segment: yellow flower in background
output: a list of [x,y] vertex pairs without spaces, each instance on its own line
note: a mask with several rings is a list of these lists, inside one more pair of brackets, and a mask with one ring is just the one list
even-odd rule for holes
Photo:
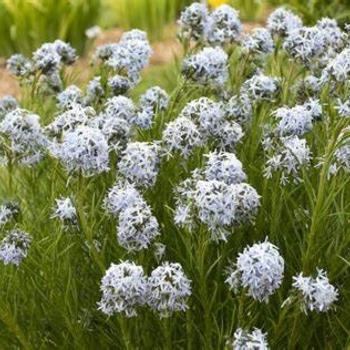
[[228,0],[208,0],[208,4],[212,7],[215,8],[219,6],[228,2]]

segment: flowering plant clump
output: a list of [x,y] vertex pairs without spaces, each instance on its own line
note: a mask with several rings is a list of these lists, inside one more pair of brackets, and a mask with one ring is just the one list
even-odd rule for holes
[[[348,348],[350,326],[349,182],[350,162],[350,29],[329,18],[320,19],[312,26],[305,26],[300,17],[285,8],[273,10],[264,26],[246,33],[240,19],[240,13],[225,1],[191,2],[180,14],[178,38],[182,49],[175,62],[145,69],[151,61],[152,49],[145,32],[137,29],[122,33],[119,40],[96,47],[92,56],[89,73],[76,80],[76,52],[70,45],[59,40],[43,44],[29,57],[18,54],[8,58],[7,67],[20,83],[21,95],[0,97],[0,267],[0,321],[0,337],[4,348],[31,348],[38,343],[41,348],[118,349],[260,349]],[[325,269],[311,274],[321,264]]]

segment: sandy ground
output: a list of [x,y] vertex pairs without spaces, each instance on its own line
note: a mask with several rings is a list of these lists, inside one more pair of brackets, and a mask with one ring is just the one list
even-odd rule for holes
[[[181,55],[181,47],[179,43],[176,39],[176,31],[175,27],[169,27],[169,35],[166,35],[166,39],[162,41],[153,43],[152,46],[153,50],[153,54],[151,58],[151,65],[160,65],[168,63],[173,59],[174,55],[179,56]],[[6,60],[0,57],[0,97],[10,94],[20,98],[19,82],[6,70]],[[80,58],[72,68],[82,82],[86,82],[89,75],[89,56]],[[121,29],[111,29],[102,32],[98,39],[94,42],[94,47],[107,43],[118,41],[122,33]],[[243,32],[248,33],[253,29],[262,26],[258,23],[245,23],[243,26]]]

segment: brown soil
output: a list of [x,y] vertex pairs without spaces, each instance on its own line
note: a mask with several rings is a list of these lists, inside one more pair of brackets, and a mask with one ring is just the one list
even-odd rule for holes
[[[160,65],[168,63],[176,56],[181,56],[181,46],[175,37],[176,30],[174,26],[170,26],[167,32],[166,38],[163,40],[152,44],[153,52],[150,63],[152,65]],[[19,84],[17,80],[6,70],[6,60],[1,58],[0,59],[0,97],[11,94],[19,98],[20,93]],[[86,82],[89,76],[89,58],[84,57],[78,59],[77,63],[73,66],[71,70],[74,71],[74,75],[79,77],[79,82]],[[119,40],[122,33],[121,29],[111,29],[109,30],[105,30],[94,43],[93,48],[106,43],[115,42]],[[243,26],[243,33],[250,33],[253,29],[261,26],[261,24],[255,22],[253,23],[245,23]]]

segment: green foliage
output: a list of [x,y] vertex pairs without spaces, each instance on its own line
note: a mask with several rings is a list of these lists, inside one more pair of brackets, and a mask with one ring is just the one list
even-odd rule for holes
[[[161,67],[151,67],[143,72],[143,81],[128,95],[139,105],[139,96],[152,85],[158,84],[170,93],[170,104],[167,110],[157,110],[151,129],[134,128],[132,141],[160,141],[166,125],[178,117],[186,103],[203,96],[226,104],[229,97],[239,92],[243,83],[260,67],[266,75],[280,78],[281,83],[279,92],[269,101],[253,100],[251,122],[243,125],[245,136],[233,152],[243,164],[249,185],[255,188],[261,197],[261,204],[255,222],[229,227],[228,241],[212,242],[208,227],[198,220],[196,229],[190,230],[176,226],[173,219],[175,204],[174,187],[191,176],[191,172],[205,163],[205,155],[215,147],[211,139],[186,160],[178,154],[162,158],[156,184],[142,193],[161,227],[160,242],[167,246],[163,261],[179,262],[192,283],[192,294],[187,301],[188,309],[184,312],[177,312],[167,319],[160,319],[156,313],[146,307],[141,307],[137,317],[127,318],[120,313],[108,317],[98,310],[101,280],[110,265],[128,259],[143,267],[147,275],[159,265],[152,247],[136,253],[129,253],[119,245],[116,235],[117,219],[108,214],[102,204],[107,192],[121,175],[117,168],[120,152],[110,152],[110,171],[85,178],[81,173],[68,173],[59,161],[48,154],[42,162],[29,168],[9,162],[1,168],[0,205],[9,198],[19,203],[21,214],[0,230],[1,238],[11,224],[26,231],[34,238],[28,255],[18,267],[0,263],[0,339],[4,348],[45,349],[223,349],[238,327],[249,329],[257,327],[268,333],[267,338],[271,349],[343,349],[350,345],[350,282],[349,278],[350,258],[349,247],[350,193],[349,174],[341,170],[332,176],[329,172],[337,149],[349,139],[349,131],[343,132],[350,124],[350,119],[341,117],[334,106],[335,98],[326,83],[317,95],[323,108],[322,119],[313,121],[313,128],[304,134],[312,150],[312,160],[310,167],[301,167],[300,180],[283,183],[281,170],[268,177],[263,175],[269,155],[263,147],[266,126],[275,127],[276,121],[272,114],[276,108],[304,103],[310,95],[295,87],[298,80],[310,73],[307,67],[290,59],[278,41],[275,51],[261,62],[246,54],[238,44],[228,45],[230,78],[225,89],[208,84],[200,85],[181,75],[181,63],[177,62]],[[264,241],[266,237],[277,246],[286,263],[282,286],[269,299],[269,303],[261,303],[248,296],[246,289],[234,294],[225,283],[225,271],[230,262],[234,261],[247,245]],[[306,316],[301,310],[298,301],[285,302],[291,295],[292,277],[301,272],[308,276],[315,272],[317,267],[327,270],[330,281],[340,292],[336,307],[326,313],[311,311]],[[40,115],[42,124],[46,127],[60,112],[56,105],[56,94],[26,83],[21,105]],[[61,196],[72,196],[77,211],[78,227],[65,228],[57,218],[52,218],[55,200]],[[92,75],[101,76],[104,84],[115,72],[103,65],[96,65]],[[343,100],[349,97],[350,86],[333,81],[333,91]],[[92,106],[100,113],[112,91],[105,90],[106,94]],[[187,52],[194,53],[200,48],[188,46]],[[65,86],[71,84],[62,71]],[[235,121],[237,116],[230,116],[230,121]]]
[[325,17],[334,18],[341,24],[350,23],[350,3],[346,0],[326,1],[328,0],[306,0],[308,1],[298,0],[285,1],[283,0],[267,0],[273,6],[284,6],[297,12],[301,16],[303,20],[306,25],[313,25],[319,19]]
[[120,0],[116,1],[110,0],[104,0],[105,14],[108,18],[107,20],[112,24],[119,26],[124,30],[129,30],[135,28],[146,30],[151,40],[157,40],[166,37],[165,28],[166,25],[174,23],[182,8],[191,1],[185,0]]
[[91,0],[87,1],[81,0],[34,0],[30,1],[14,0],[0,0],[0,55],[5,56],[9,56],[15,53],[21,53],[29,56],[33,51],[43,43],[53,41],[59,39],[69,42],[81,53],[84,51],[86,39],[85,34],[85,30],[96,24],[99,15],[100,7],[100,0]]

